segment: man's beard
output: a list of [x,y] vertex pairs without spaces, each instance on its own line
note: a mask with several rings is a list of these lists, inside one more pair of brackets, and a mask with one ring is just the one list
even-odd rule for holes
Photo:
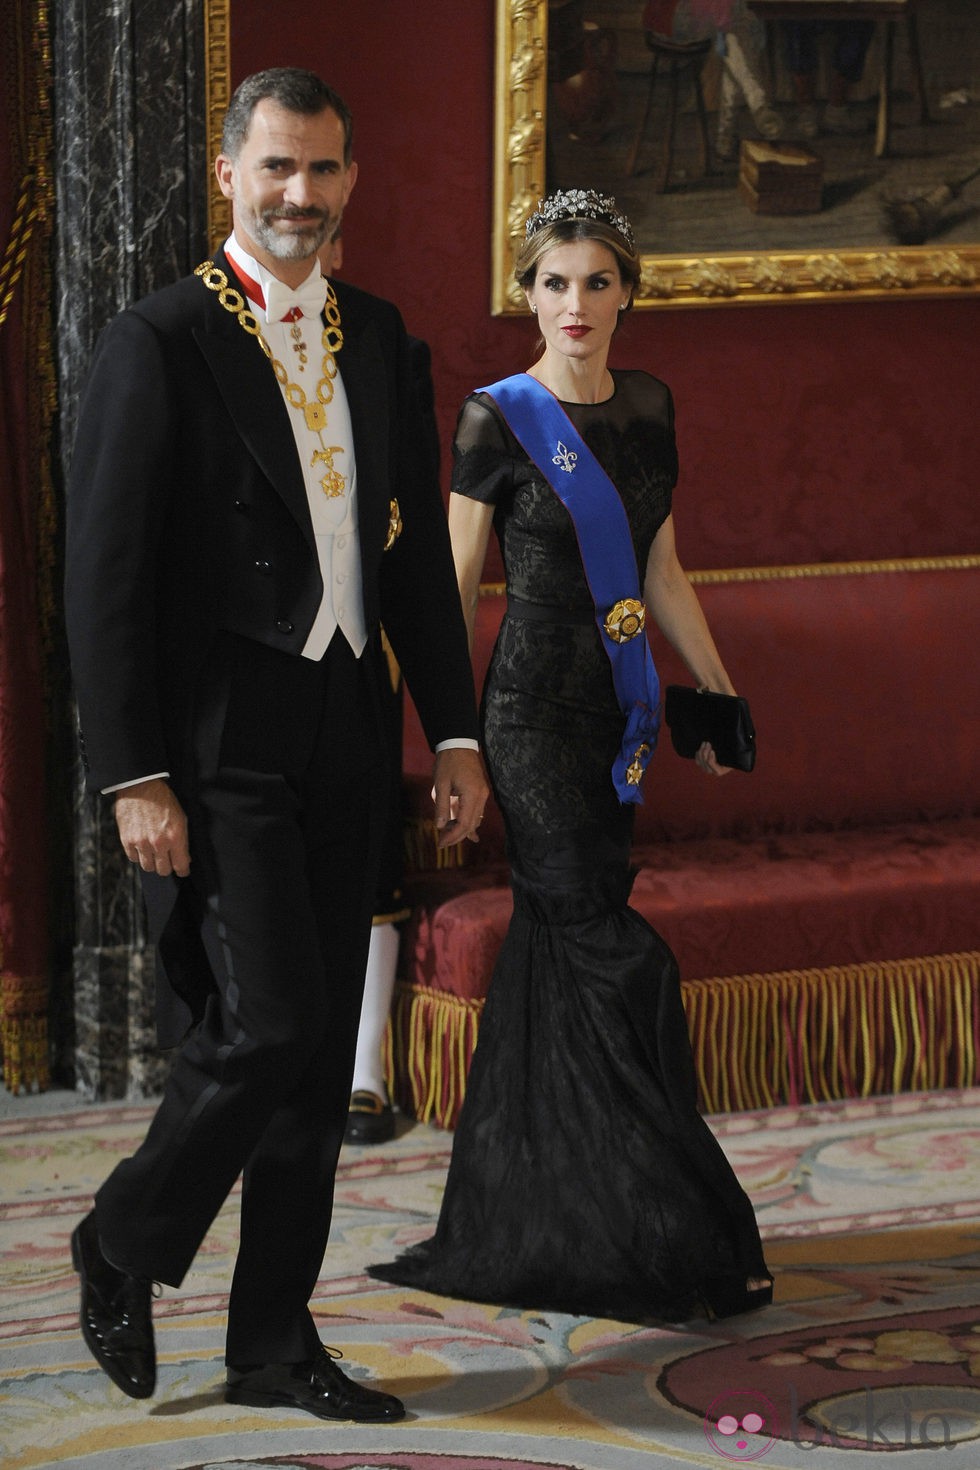
[[[323,211],[292,211],[288,207],[260,212],[243,210],[243,225],[252,239],[263,247],[275,260],[289,261],[311,259],[327,239],[333,235],[339,222]],[[283,232],[276,228],[276,219],[309,219],[309,227]]]

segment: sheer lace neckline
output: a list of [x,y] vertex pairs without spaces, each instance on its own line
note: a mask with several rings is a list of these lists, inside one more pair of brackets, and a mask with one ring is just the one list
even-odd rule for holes
[[[618,385],[615,372],[610,369],[610,375],[612,379],[612,391],[606,398],[592,402],[576,400],[567,400],[562,398],[551,389],[547,389],[563,408],[580,408],[585,409],[603,407],[613,402],[617,395]],[[526,373],[528,377],[533,377],[531,373]],[[536,377],[534,381],[541,383]],[[547,388],[545,384],[540,385]]]

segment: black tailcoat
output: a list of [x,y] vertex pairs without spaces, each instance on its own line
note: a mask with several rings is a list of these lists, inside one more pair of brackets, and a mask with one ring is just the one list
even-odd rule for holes
[[[87,783],[96,791],[166,770],[183,801],[190,803],[208,756],[199,726],[207,702],[213,729],[221,728],[221,690],[200,687],[215,638],[224,631],[297,657],[303,648],[323,593],[306,493],[287,410],[269,362],[258,343],[195,275],[149,297],[112,320],[100,339],[80,412],[68,497],[67,621]],[[372,659],[383,623],[431,743],[477,733],[471,675],[443,508],[424,446],[406,335],[393,305],[336,281],[344,341],[336,358],[349,403],[357,466],[357,498],[364,606]],[[151,881],[146,891],[154,938],[165,924],[177,885]],[[163,992],[160,1038],[169,1043],[188,1016]],[[403,530],[386,552],[391,502],[397,499]],[[237,285],[223,251],[215,263]]]
[[[425,447],[404,328],[393,306],[337,282],[344,342],[336,357],[349,402],[357,472],[357,511],[368,647],[356,661],[338,631],[318,665],[300,656],[324,593],[303,479],[287,409],[262,346],[194,275],[122,312],[101,336],[80,414],[68,496],[67,618],[87,780],[97,790],[166,772],[188,815],[192,864],[187,880],[143,875],[153,936],[166,965],[161,1040],[181,1041],[159,1110],[139,1151],[116,1168],[96,1195],[97,1224],[107,1255],[136,1274],[178,1285],[222,1202],[244,1169],[239,1255],[229,1304],[228,1353],[230,1362],[295,1362],[316,1352],[317,1337],[307,1306],[322,1258],[348,1098],[390,760],[376,692],[389,677],[379,638],[383,622],[430,741],[478,734],[472,678],[444,511]],[[392,502],[397,501],[403,530],[387,551]]]

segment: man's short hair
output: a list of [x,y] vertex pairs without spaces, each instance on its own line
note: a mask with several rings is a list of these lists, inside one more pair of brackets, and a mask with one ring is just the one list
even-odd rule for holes
[[235,90],[224,119],[222,139],[222,153],[235,160],[248,133],[255,108],[262,100],[271,99],[286,110],[305,115],[316,115],[329,108],[335,111],[341,122],[344,134],[344,167],[351,164],[353,143],[353,123],[350,110],[339,95],[311,71],[299,68],[271,68],[250,75]]

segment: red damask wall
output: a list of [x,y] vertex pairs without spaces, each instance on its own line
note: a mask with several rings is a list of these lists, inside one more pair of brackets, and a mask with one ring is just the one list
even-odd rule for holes
[[[670,382],[676,399],[682,472],[674,510],[683,560],[691,568],[980,552],[980,297],[635,312],[616,342],[616,364],[645,367]],[[266,65],[307,64],[336,86],[354,110],[360,177],[345,220],[345,277],[398,302],[410,331],[430,341],[445,461],[458,402],[472,388],[528,364],[535,334],[528,320],[492,318],[489,311],[493,82],[494,0],[329,0],[271,9],[261,0],[232,0],[232,82]]]

